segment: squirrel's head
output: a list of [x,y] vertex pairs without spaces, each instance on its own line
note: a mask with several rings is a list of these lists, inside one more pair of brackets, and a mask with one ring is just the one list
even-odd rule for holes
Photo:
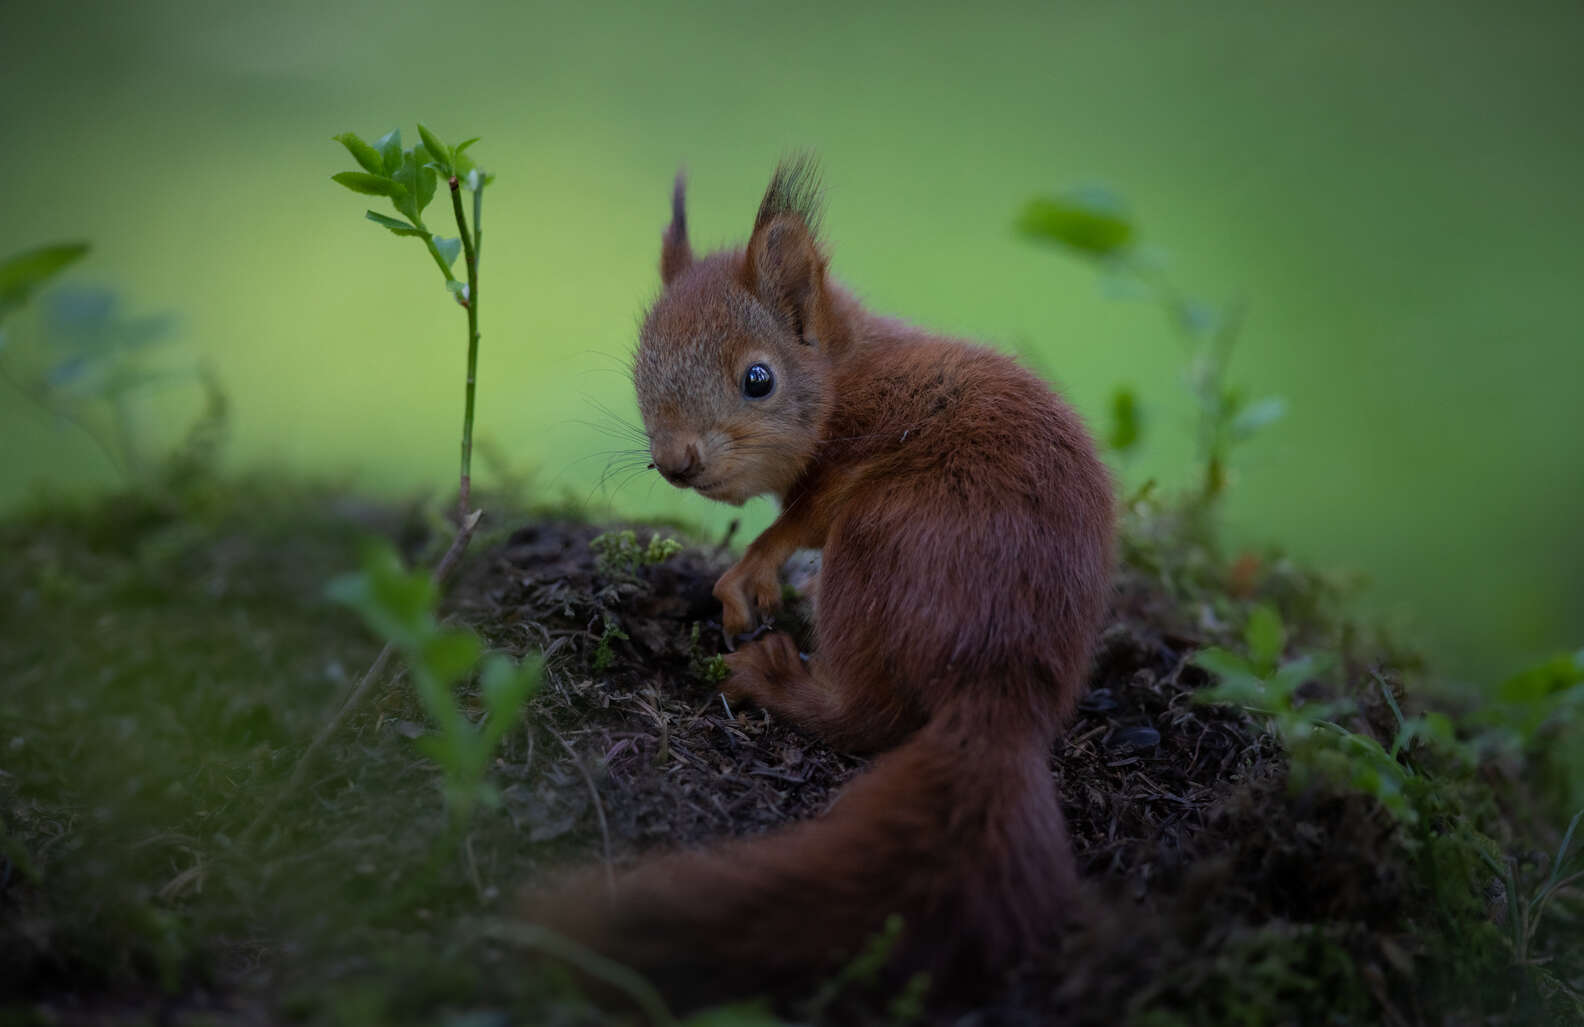
[[818,189],[812,162],[802,158],[780,165],[765,194],[747,248],[694,259],[687,237],[682,177],[676,182],[671,223],[664,234],[660,265],[663,290],[643,322],[633,368],[634,384],[655,467],[673,484],[734,505],[760,494],[784,495],[813,456],[829,409],[830,345],[841,328],[828,300],[824,258],[816,238]]

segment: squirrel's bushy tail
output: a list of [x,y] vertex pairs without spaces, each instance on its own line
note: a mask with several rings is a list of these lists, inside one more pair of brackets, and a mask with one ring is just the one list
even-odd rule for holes
[[896,913],[904,923],[889,966],[900,975],[929,971],[937,992],[973,990],[1010,966],[1056,926],[1073,899],[1076,880],[1067,834],[1048,768],[1049,738],[1028,726],[981,722],[967,707],[942,710],[904,744],[882,756],[842,792],[826,815],[767,835],[651,858],[616,878],[614,895],[593,875],[530,906],[530,916],[646,974],[680,1002],[811,987],[821,973],[843,966]]

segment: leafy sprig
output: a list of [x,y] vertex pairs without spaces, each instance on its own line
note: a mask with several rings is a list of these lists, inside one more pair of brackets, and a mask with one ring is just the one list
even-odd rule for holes
[[[1286,401],[1277,395],[1254,399],[1228,380],[1230,360],[1243,325],[1243,309],[1240,303],[1217,307],[1184,294],[1167,274],[1164,257],[1138,243],[1140,232],[1121,199],[1106,189],[1090,187],[1030,200],[1017,218],[1016,229],[1026,238],[1059,246],[1097,265],[1110,292],[1123,296],[1143,295],[1158,302],[1185,346],[1188,362],[1184,379],[1193,397],[1197,414],[1196,437],[1201,479],[1195,497],[1202,510],[1212,508],[1229,483],[1229,458],[1233,449],[1285,415]],[[1111,450],[1125,456],[1133,451],[1143,437],[1144,420],[1133,388],[1123,385],[1115,391],[1111,405],[1111,426],[1106,434]]]
[[400,129],[394,129],[370,144],[351,131],[335,136],[363,170],[338,172],[331,178],[356,194],[388,197],[399,218],[368,209],[364,217],[395,235],[422,240],[451,291],[464,306],[471,300],[465,283],[458,280],[451,271],[467,240],[467,227],[458,219],[459,235],[451,237],[435,235],[424,222],[423,214],[433,200],[439,177],[443,175],[452,191],[462,186],[477,196],[495,177],[480,170],[465,151],[479,141],[476,136],[453,147],[443,144],[427,127],[419,124],[420,144],[403,149]]
[[[442,626],[435,616],[440,588],[428,573],[406,569],[389,545],[375,545],[366,550],[361,571],[334,579],[328,589],[331,597],[357,610],[372,631],[394,644],[403,657],[425,710],[438,730],[417,740],[417,746],[443,769],[445,798],[455,825],[465,825],[477,805],[497,805],[500,795],[484,777],[501,736],[517,721],[520,708],[540,686],[543,660],[535,655],[519,665],[499,652],[485,657],[480,665],[481,643],[473,632]],[[484,718],[475,726],[453,700],[453,686],[473,673],[476,666]]]
[[1215,676],[1218,682],[1196,694],[1201,702],[1239,707],[1263,719],[1280,739],[1289,756],[1291,786],[1299,789],[1316,782],[1369,795],[1404,823],[1415,823],[1419,817],[1407,789],[1415,771],[1401,760],[1414,741],[1426,741],[1459,752],[1450,719],[1437,712],[1407,719],[1396,706],[1388,688],[1382,687],[1398,719],[1398,728],[1389,750],[1369,734],[1349,730],[1338,721],[1357,712],[1356,704],[1348,699],[1305,699],[1299,694],[1305,685],[1322,677],[1332,665],[1328,655],[1311,653],[1285,660],[1287,632],[1278,612],[1262,604],[1252,610],[1244,630],[1244,655],[1216,646],[1195,653],[1193,664]]

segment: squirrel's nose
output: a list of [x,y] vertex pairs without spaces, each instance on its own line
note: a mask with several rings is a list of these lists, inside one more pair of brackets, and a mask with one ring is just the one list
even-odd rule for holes
[[655,466],[668,481],[678,486],[685,486],[697,477],[702,470],[702,462],[698,442],[692,441],[684,445],[661,448],[657,446],[652,450]]

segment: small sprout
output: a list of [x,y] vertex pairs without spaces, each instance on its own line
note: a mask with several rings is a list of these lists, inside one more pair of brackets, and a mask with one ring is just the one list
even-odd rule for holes
[[1330,659],[1321,653],[1280,660],[1286,641],[1286,628],[1276,610],[1261,605],[1254,610],[1245,629],[1246,657],[1215,646],[1194,655],[1193,664],[1217,677],[1217,683],[1200,691],[1196,697],[1199,702],[1237,706],[1264,719],[1288,751],[1291,766],[1290,783],[1296,790],[1314,781],[1372,796],[1401,821],[1412,824],[1418,821],[1418,812],[1410,800],[1407,784],[1414,772],[1395,757],[1409,738],[1432,732],[1436,729],[1417,718],[1403,724],[1391,753],[1371,736],[1350,731],[1336,721],[1355,710],[1351,701],[1318,702],[1299,699],[1299,690],[1329,667]]
[[590,548],[596,553],[596,567],[604,577],[631,580],[636,579],[639,569],[663,563],[682,550],[682,544],[673,538],[652,535],[646,545],[640,546],[632,529],[602,533],[590,541]]
[[723,655],[715,654],[704,661],[700,675],[707,684],[716,685],[726,680],[730,675],[730,669]]
[[593,660],[592,667],[595,672],[603,672],[611,667],[615,661],[615,656],[612,646],[613,641],[627,641],[630,637],[614,622],[608,618],[604,621],[604,631],[597,645]]
[[442,626],[435,615],[439,590],[428,573],[406,569],[390,545],[376,545],[366,550],[361,571],[334,579],[327,590],[332,598],[355,609],[374,633],[397,646],[406,661],[419,698],[438,731],[418,737],[414,743],[442,768],[444,797],[456,827],[465,826],[476,806],[498,803],[498,791],[485,779],[493,755],[506,730],[516,723],[521,705],[539,688],[542,678],[542,659],[535,657],[518,664],[498,652],[484,658],[478,678],[484,717],[476,726],[456,703],[452,693],[456,683],[472,675],[481,658],[482,644],[472,632]]

